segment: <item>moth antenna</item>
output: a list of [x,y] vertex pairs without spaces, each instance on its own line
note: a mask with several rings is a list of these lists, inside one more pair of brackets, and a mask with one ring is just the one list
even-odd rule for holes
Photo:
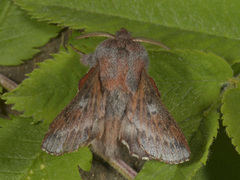
[[84,53],[81,51],[80,51],[77,49],[71,44],[68,45],[76,52],[82,55],[82,56],[86,53]]
[[110,33],[104,32],[94,32],[90,33],[84,34],[82,36],[75,38],[78,39],[84,39],[84,38],[97,36],[102,37],[107,37],[112,39],[116,38],[114,37],[116,36]]
[[136,42],[144,42],[156,45],[164,48],[168,50],[171,49],[167,47],[167,46],[160,42],[152,39],[141,37],[135,37],[131,39]]

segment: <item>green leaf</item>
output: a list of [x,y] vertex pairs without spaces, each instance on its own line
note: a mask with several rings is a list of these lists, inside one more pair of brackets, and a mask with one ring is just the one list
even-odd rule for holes
[[56,60],[47,60],[44,62],[38,64],[40,68],[33,71],[25,81],[14,90],[9,93],[4,94],[2,98],[7,100],[7,104],[14,104],[13,109],[20,111],[24,111],[23,117],[29,117],[33,116],[35,121],[36,122],[42,119],[49,123],[54,119],[57,115],[68,103],[74,96],[77,92],[79,79],[87,72],[87,68],[80,64],[80,55],[71,51],[74,51],[70,48],[70,53],[65,52],[61,52],[58,54],[54,54],[53,56]]
[[[159,2],[151,3],[147,3],[143,0],[136,2],[130,2],[126,0],[109,2],[105,0],[99,1],[94,1],[90,2],[86,0],[64,1],[59,4],[58,0],[45,1],[23,0],[16,0],[17,3],[30,11],[35,17],[46,20],[49,20],[56,23],[62,23],[74,26],[76,26],[76,20],[80,22],[84,20],[83,24],[94,23],[89,21],[89,19],[97,15],[101,15],[95,22],[103,27],[106,25],[110,25],[111,21],[116,19],[120,20],[120,17],[127,19],[131,21],[149,22],[156,25],[161,24],[161,25],[175,28],[179,28],[180,26],[184,26],[186,30],[191,31],[195,31],[195,30],[221,36],[227,36],[231,38],[238,38],[239,23],[238,18],[240,14],[236,5],[239,5],[239,1],[233,0],[231,2],[227,2],[217,3],[217,1],[208,1],[204,0],[198,1],[187,1],[179,2],[172,0],[166,0]],[[66,14],[73,10],[80,16],[86,15],[84,18],[77,20],[69,14]],[[57,15],[60,11],[65,15],[65,19],[59,18],[63,15]],[[229,29],[233,24],[235,24],[235,29]],[[105,21],[106,17],[109,17],[109,22]],[[170,14],[171,11],[175,11],[171,14]],[[234,13],[235,16],[230,16]],[[78,6],[76,6],[78,2]]]
[[222,84],[232,77],[232,71],[229,65],[221,58],[211,53],[203,53],[198,51],[180,50],[174,51],[163,51],[159,52],[149,51],[149,55],[151,60],[149,72],[150,75],[153,76],[160,91],[162,100],[168,99],[165,104],[176,119],[178,120],[182,119],[183,120],[195,115],[206,110],[217,98],[220,92],[220,88]]
[[217,179],[240,179],[239,168],[240,170],[240,157],[236,150],[235,149],[225,131],[225,129],[221,124],[220,129],[218,133],[217,138],[213,143],[213,144],[210,149],[211,153],[208,160],[207,165],[202,167],[200,171],[195,175],[193,179],[196,180]]
[[240,128],[239,124],[240,112],[240,85],[239,81],[235,83],[237,83],[237,87],[228,89],[224,94],[222,101],[223,105],[221,109],[221,110],[223,114],[222,120],[223,118],[223,125],[226,126],[226,131],[228,135],[231,139],[233,145],[236,146],[236,149],[239,154],[240,154]]
[[240,57],[240,53],[239,48],[240,44],[239,37],[240,25],[239,21],[240,15],[238,8],[240,4],[239,0],[226,1],[218,0],[180,1],[172,0],[152,1],[150,2],[145,0],[133,1],[123,0],[119,1],[95,0],[90,2],[87,0],[79,0],[61,1],[61,3],[57,0],[43,0],[39,1],[33,0],[15,0],[16,3],[29,12],[32,16],[41,20],[46,20],[52,23],[56,23],[76,29],[86,28],[86,31],[105,31],[114,33],[123,26],[133,33],[137,36],[149,37],[161,41],[171,48],[196,49],[213,52],[218,55],[225,58],[231,63],[236,59]]
[[33,116],[35,121],[36,122],[42,119],[49,123],[53,120],[75,95],[77,91],[80,78],[82,76],[87,72],[87,68],[80,64],[80,55],[76,53],[70,48],[69,53],[65,52],[61,52],[58,54],[54,54],[53,56],[55,60],[47,60],[44,62],[38,64],[40,68],[33,71],[25,81],[14,90],[9,93],[4,94],[2,98],[7,100],[7,104],[14,104],[13,109],[20,111],[24,111],[23,117],[29,117]]
[[240,74],[240,62],[236,62],[238,63],[234,63],[232,66],[233,72],[234,70],[234,75],[236,76]]
[[16,65],[21,63],[25,60],[32,58],[34,54],[35,54],[41,50],[35,48],[39,47],[45,44],[50,38],[55,37],[60,29],[55,26],[46,24],[45,22],[37,22],[36,20],[32,19],[22,11],[19,7],[15,5],[9,0],[2,0],[0,3],[0,61],[0,65]]
[[32,120],[31,118],[24,118],[14,117],[13,120],[0,119],[0,147],[0,162],[1,160],[0,169],[0,179],[32,179],[36,180],[49,179],[57,179],[61,180],[68,179],[79,179],[80,177],[78,170],[78,165],[83,169],[88,170],[90,169],[92,156],[90,151],[86,148],[81,149],[80,148],[78,152],[70,154],[66,154],[62,156],[53,156],[47,154],[41,150],[41,142],[47,129],[46,127],[42,126],[42,124],[35,125],[31,124]]

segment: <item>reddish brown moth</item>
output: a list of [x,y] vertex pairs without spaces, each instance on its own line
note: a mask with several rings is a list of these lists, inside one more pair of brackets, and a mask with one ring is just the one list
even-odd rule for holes
[[138,42],[146,42],[168,48],[159,42],[143,38],[132,38],[130,33],[126,29],[122,28],[116,35],[100,32],[85,34],[78,39],[95,36],[104,36],[110,38],[99,44],[94,53],[90,54],[84,54],[82,57],[82,62],[91,66],[90,71],[79,81],[79,91],[73,99],[53,121],[42,143],[42,149],[48,153],[55,155],[60,155],[64,153],[76,151],[80,147],[91,145],[95,152],[103,156],[117,166],[121,166],[123,173],[128,174],[128,177],[133,178],[137,174],[122,161],[118,159],[118,147],[121,143],[127,146],[131,155],[145,160],[154,159],[172,164],[177,164],[189,160],[190,156],[190,150],[187,142],[180,128],[161,100],[159,91],[155,84],[154,80],[147,74],[147,68],[149,61],[148,55],[146,49]]

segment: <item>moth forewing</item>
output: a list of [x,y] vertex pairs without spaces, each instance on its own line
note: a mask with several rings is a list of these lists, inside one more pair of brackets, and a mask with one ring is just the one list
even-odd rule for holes
[[92,137],[91,135],[93,124],[96,119],[95,117],[101,117],[101,110],[95,109],[93,108],[100,105],[98,104],[101,102],[102,94],[100,87],[99,76],[99,70],[96,66],[95,68],[93,68],[80,80],[79,85],[80,89],[76,95],[73,99],[61,112],[54,120],[50,126],[48,131],[43,140],[42,145],[43,150],[50,154],[56,155],[60,155],[64,153],[71,152],[78,150],[79,146],[88,145],[88,143]]
[[[124,144],[129,148],[130,154],[141,159],[154,159],[163,161],[167,163],[173,164],[177,164],[189,160],[190,154],[190,150],[187,142],[180,128],[176,122],[162,102],[160,98],[160,94],[152,78],[147,75],[146,70],[143,70],[140,81],[138,89],[132,100],[129,103],[127,114],[127,120],[124,119],[120,133],[120,138]],[[144,151],[139,151],[142,149]]]

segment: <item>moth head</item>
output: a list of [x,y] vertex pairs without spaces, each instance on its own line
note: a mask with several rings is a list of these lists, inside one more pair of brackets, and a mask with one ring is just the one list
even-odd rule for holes
[[131,39],[131,33],[126,30],[125,28],[121,28],[119,32],[118,30],[115,37],[115,39]]

